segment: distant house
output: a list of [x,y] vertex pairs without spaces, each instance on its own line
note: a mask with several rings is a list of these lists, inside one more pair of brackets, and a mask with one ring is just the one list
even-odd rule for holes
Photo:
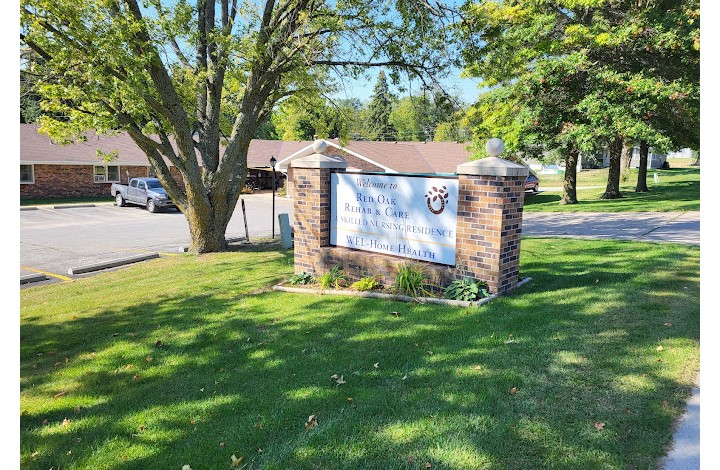
[[[56,145],[49,137],[37,133],[38,125],[20,124],[20,199],[39,198],[110,196],[110,185],[114,182],[126,183],[131,177],[154,176],[145,154],[124,131],[114,136],[97,135],[91,131],[87,133],[85,141],[66,145]],[[338,140],[327,140],[330,154],[342,155],[350,165],[348,171],[361,170],[393,173],[402,172],[429,174],[454,174],[458,165],[468,161],[470,154],[464,143],[440,142],[387,142],[351,141],[342,147]],[[292,168],[287,165],[291,160],[313,153],[311,141],[255,140],[251,141],[248,153],[248,184],[257,189],[270,189],[272,185],[271,156],[277,160],[276,186],[282,186],[286,178],[290,180],[286,185],[289,197],[293,193]],[[116,155],[110,162],[103,162],[97,152]],[[168,162],[171,172],[180,183],[179,172]]]

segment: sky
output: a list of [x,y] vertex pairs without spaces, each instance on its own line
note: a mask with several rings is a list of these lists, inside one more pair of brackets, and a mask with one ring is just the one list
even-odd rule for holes
[[[479,92],[478,85],[481,81],[475,78],[471,79],[466,79],[460,78],[460,69],[454,69],[449,75],[441,80],[441,82],[448,92],[459,97],[464,102],[468,104],[474,103],[477,99]],[[357,80],[346,80],[344,83],[344,89],[331,97],[340,99],[351,98],[357,98],[364,102],[372,96],[374,87],[376,83],[376,77],[380,70],[373,70],[369,72],[369,78]],[[419,93],[420,85],[417,81],[409,87],[413,94]],[[400,92],[391,85],[391,91],[398,96],[405,96],[409,94],[408,91]],[[407,82],[404,87],[408,88]]]

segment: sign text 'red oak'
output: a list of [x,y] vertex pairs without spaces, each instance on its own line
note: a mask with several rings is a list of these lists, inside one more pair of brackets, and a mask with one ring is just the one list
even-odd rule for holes
[[331,212],[330,245],[345,247],[393,255],[448,265],[455,265],[458,180],[450,178],[397,175],[383,175],[351,173],[332,173],[331,178]]

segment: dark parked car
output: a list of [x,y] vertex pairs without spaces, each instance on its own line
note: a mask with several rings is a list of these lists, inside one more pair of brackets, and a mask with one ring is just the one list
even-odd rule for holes
[[525,191],[531,190],[533,193],[537,193],[539,190],[539,178],[534,172],[530,171],[528,176],[525,181]]

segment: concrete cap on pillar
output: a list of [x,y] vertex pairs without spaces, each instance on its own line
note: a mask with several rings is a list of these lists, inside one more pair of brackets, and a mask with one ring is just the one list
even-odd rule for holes
[[502,140],[498,138],[490,138],[486,144],[486,151],[489,157],[462,164],[457,166],[457,174],[481,176],[528,176],[530,170],[523,165],[519,164],[498,157],[504,150],[504,144]]
[[480,176],[528,176],[529,172],[528,168],[522,165],[497,157],[493,156],[465,163],[457,166],[457,174]]

